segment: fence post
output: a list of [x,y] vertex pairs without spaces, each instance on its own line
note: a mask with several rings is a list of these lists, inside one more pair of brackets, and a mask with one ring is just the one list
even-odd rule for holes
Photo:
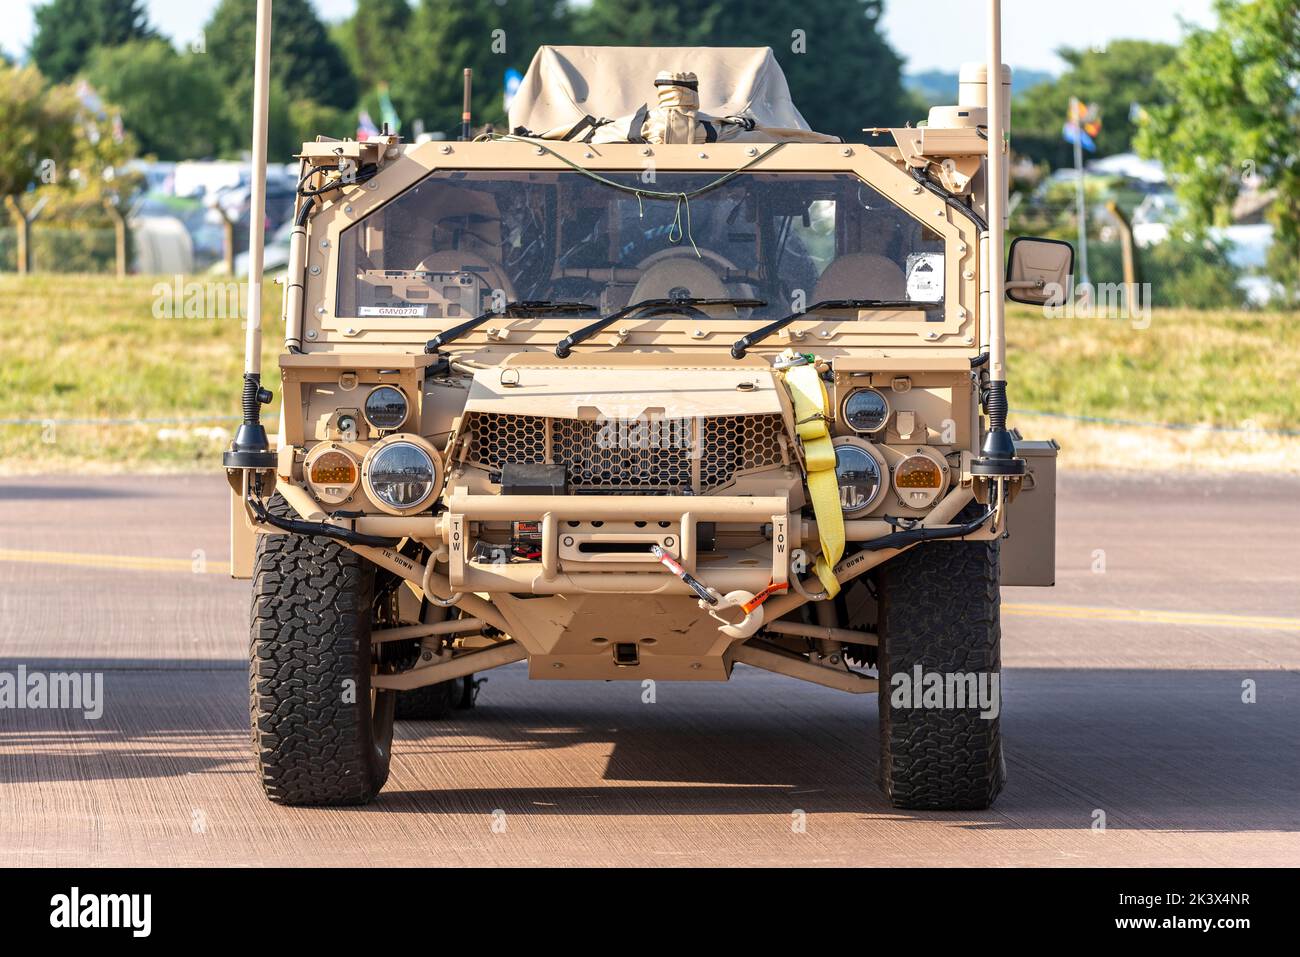
[[115,248],[116,274],[119,279],[124,279],[127,275],[127,224],[126,215],[112,199],[104,199],[104,206],[114,224],[115,236]]
[[229,276],[234,276],[235,270],[235,253],[236,221],[231,219],[224,209],[219,204],[214,207],[222,221],[223,229],[223,259],[225,272]]
[[1141,307],[1138,301],[1138,259],[1130,221],[1115,200],[1109,200],[1106,205],[1108,211],[1116,221],[1121,242],[1122,264],[1126,306],[1131,310]]
[[30,212],[24,209],[16,196],[5,195],[5,204],[15,225],[17,245],[16,252],[16,270],[18,275],[26,275],[31,272],[31,226],[37,219],[45,203],[43,198]]

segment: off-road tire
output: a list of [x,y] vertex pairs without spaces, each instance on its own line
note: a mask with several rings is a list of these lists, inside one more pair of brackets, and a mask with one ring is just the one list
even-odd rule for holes
[[881,785],[895,808],[938,810],[975,810],[988,808],[1003,787],[1005,775],[998,717],[981,717],[979,705],[963,708],[893,708],[893,674],[911,674],[918,663],[924,673],[1000,674],[1000,608],[998,543],[994,542],[924,542],[885,563],[875,577],[878,590],[880,755]]
[[[278,804],[343,806],[368,803],[388,779],[395,693],[375,694],[372,711],[370,636],[375,577],[374,566],[328,538],[284,534],[259,536],[254,567],[250,660],[250,710],[259,774],[267,798]],[[272,514],[292,515],[288,505],[277,495],[268,504]]]

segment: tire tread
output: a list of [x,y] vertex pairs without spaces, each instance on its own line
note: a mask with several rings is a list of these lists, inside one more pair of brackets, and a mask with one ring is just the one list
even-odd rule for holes
[[[250,654],[250,713],[259,774],[266,795],[272,802],[289,805],[353,805],[366,803],[377,794],[388,776],[388,742],[378,752],[374,745],[370,707],[370,629],[374,568],[344,546],[325,538],[284,535],[259,535],[253,578]],[[289,508],[278,496],[272,499],[271,510],[285,515]],[[353,681],[354,701],[346,701],[346,682]]]
[[926,673],[1000,673],[1000,603],[998,542],[988,542],[940,542],[920,544],[882,566],[878,579],[880,594],[880,691],[879,696],[882,786],[894,807],[933,810],[973,810],[989,808],[1006,781],[998,717],[983,719],[977,709],[892,709],[890,676],[898,672],[911,672],[918,663]]

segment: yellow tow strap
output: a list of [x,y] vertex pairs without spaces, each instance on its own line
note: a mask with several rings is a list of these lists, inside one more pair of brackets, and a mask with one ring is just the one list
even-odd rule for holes
[[[829,597],[834,597],[841,588],[832,569],[844,553],[845,534],[838,482],[835,470],[835,452],[830,432],[831,410],[829,396],[814,363],[789,366],[782,374],[794,406],[796,427],[804,453],[807,485],[817,523],[822,552],[816,561],[814,570]],[[781,357],[787,361],[797,361],[798,353],[788,349]]]

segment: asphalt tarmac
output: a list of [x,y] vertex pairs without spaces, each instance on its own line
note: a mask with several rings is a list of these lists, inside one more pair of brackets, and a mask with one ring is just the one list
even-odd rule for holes
[[1057,587],[1004,589],[1003,718],[1009,784],[992,811],[973,813],[918,813],[893,810],[876,790],[876,702],[738,666],[729,684],[659,683],[654,703],[644,703],[640,683],[530,682],[521,664],[490,672],[476,708],[445,722],[399,722],[390,782],[372,806],[353,809],[285,809],[266,802],[254,774],[248,730],[245,650],[249,586],[227,578],[227,499],[219,476],[0,479],[0,672],[82,672],[102,675],[102,716],[67,710],[0,708],[0,865],[881,865],[1300,865],[1300,479],[1224,476],[1180,480],[1068,474],[1060,480]]

